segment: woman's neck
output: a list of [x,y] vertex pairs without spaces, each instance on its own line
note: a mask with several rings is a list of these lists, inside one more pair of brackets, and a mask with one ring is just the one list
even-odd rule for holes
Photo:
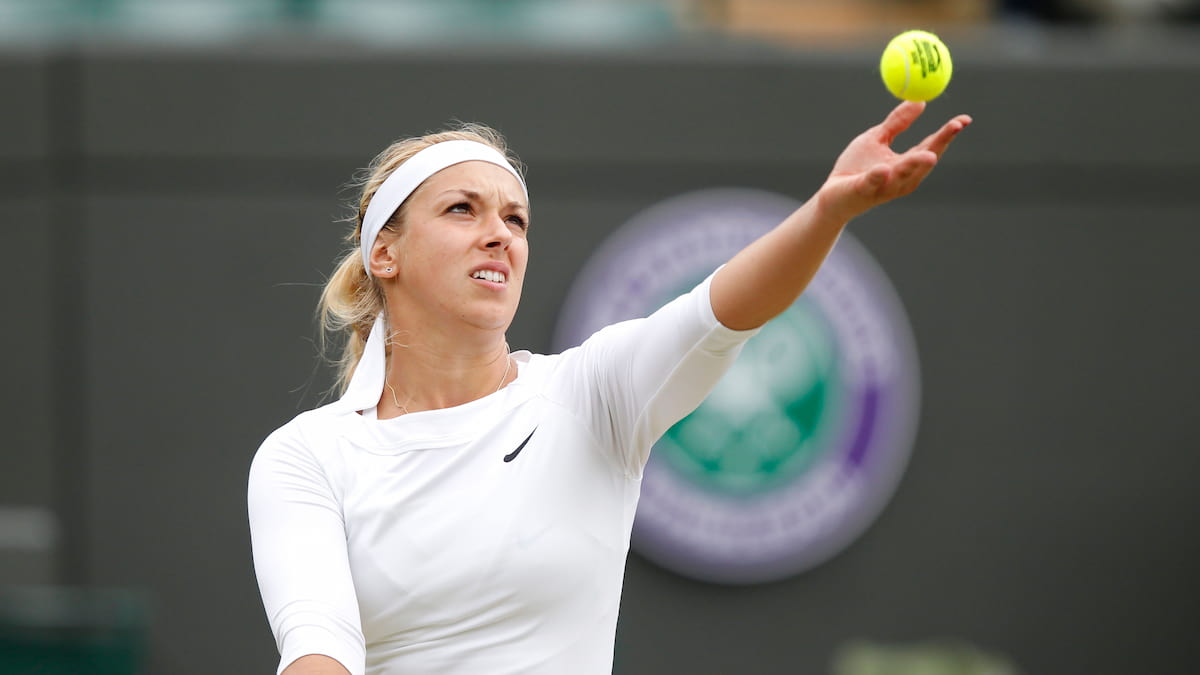
[[389,341],[388,365],[385,374],[385,385],[378,408],[379,419],[385,419],[409,413],[458,406],[494,393],[510,382],[515,375],[508,347],[501,334],[486,344],[456,345],[427,338],[419,340],[409,332],[394,332]]

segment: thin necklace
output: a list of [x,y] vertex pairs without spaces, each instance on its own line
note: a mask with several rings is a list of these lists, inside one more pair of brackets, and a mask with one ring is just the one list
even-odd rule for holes
[[[510,372],[512,362],[511,355],[508,351],[506,345],[506,368],[494,393],[499,392],[504,385]],[[395,407],[401,411],[401,414],[410,414],[405,405],[400,404],[395,390],[391,383],[385,379],[385,383],[392,395]],[[411,400],[411,396],[407,402]]]

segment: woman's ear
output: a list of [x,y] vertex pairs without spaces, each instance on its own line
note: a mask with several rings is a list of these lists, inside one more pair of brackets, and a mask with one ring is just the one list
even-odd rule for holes
[[394,277],[399,266],[397,258],[393,252],[392,242],[386,242],[381,239],[377,239],[371,252],[370,259],[370,275],[378,279]]

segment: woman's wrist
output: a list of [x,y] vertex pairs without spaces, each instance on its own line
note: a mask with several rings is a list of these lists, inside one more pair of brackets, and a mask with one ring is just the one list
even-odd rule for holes
[[826,182],[813,195],[807,202],[811,207],[810,219],[814,226],[824,230],[831,229],[841,230],[855,217],[861,214],[866,209],[856,209],[850,204],[846,194],[840,187]]

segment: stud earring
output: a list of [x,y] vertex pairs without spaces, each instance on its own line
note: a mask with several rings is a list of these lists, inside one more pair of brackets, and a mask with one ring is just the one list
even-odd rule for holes
[[392,274],[393,268],[391,267],[387,267],[386,269],[385,267],[385,272],[390,274],[391,272]]

